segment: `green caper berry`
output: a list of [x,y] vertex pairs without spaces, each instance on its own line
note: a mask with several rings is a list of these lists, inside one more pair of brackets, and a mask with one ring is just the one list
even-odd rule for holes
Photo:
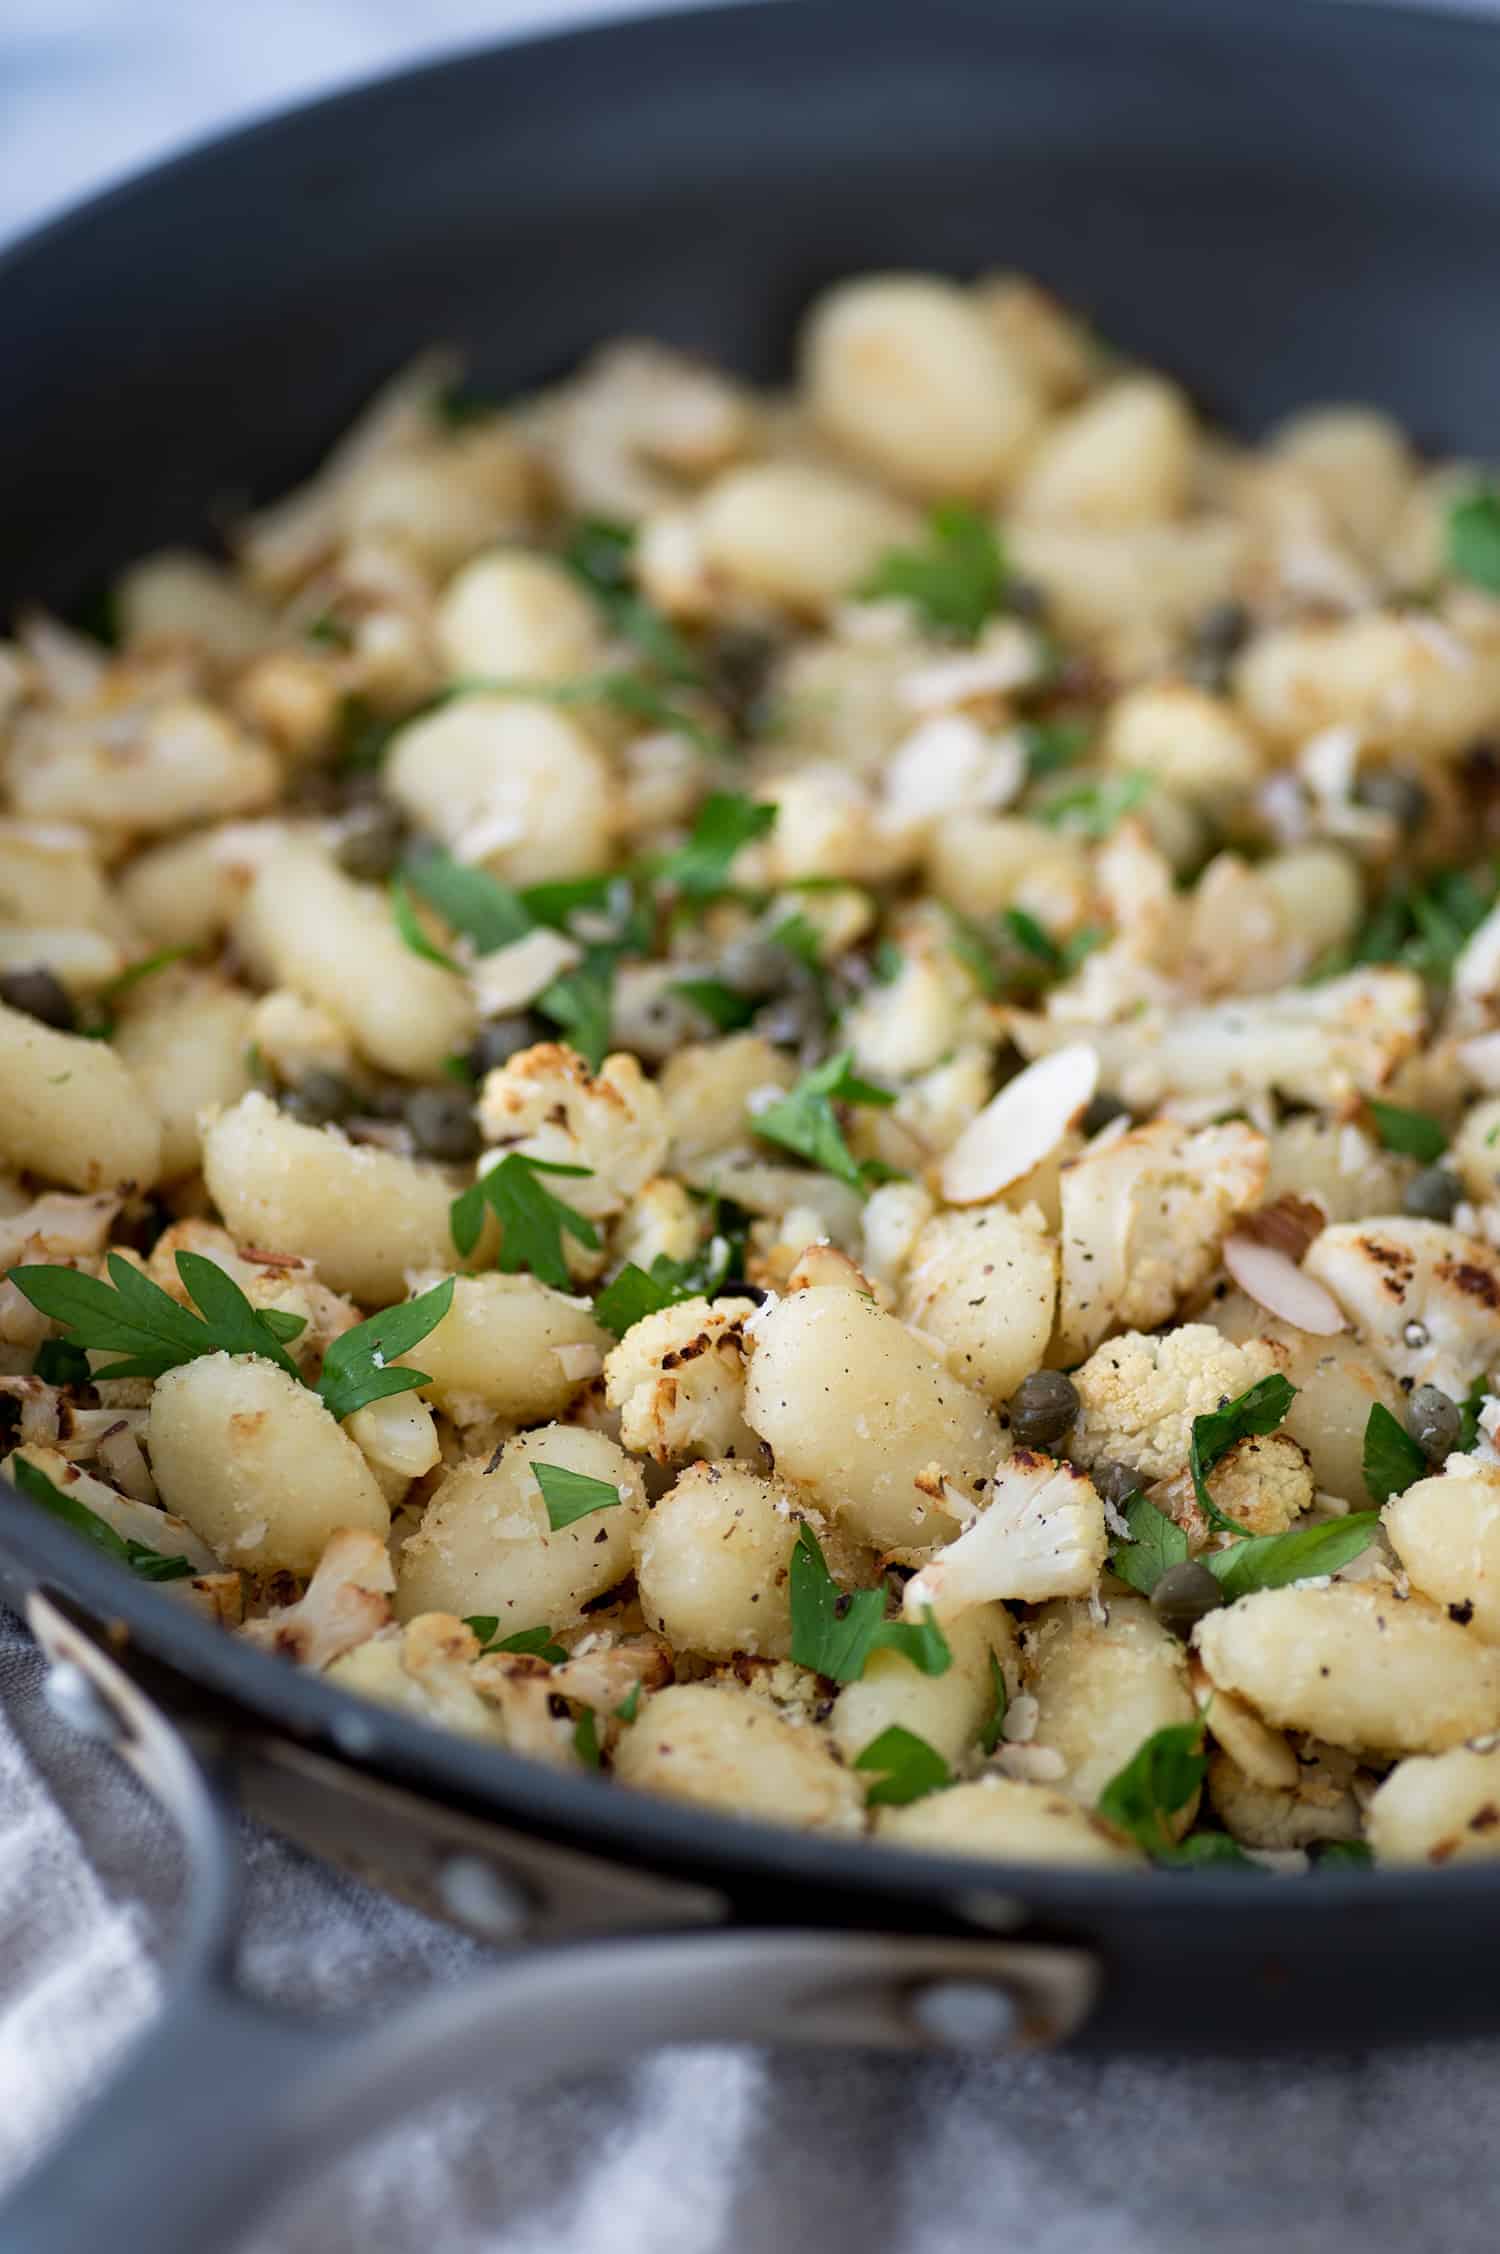
[[462,1089],[456,1086],[420,1088],[411,1094],[404,1107],[404,1117],[420,1153],[442,1161],[457,1161],[475,1156],[481,1144],[469,1097]]
[[1390,816],[1402,830],[1416,830],[1426,820],[1431,804],[1429,792],[1416,778],[1399,769],[1376,768],[1360,776],[1355,783],[1352,795],[1356,804]]
[[280,1108],[291,1117],[305,1124],[320,1126],[345,1118],[356,1108],[357,1098],[348,1081],[333,1072],[316,1069],[309,1072],[294,1086],[284,1091],[280,1098]]
[[1095,1095],[1084,1110],[1080,1123],[1080,1129],[1085,1136],[1093,1136],[1117,1119],[1131,1117],[1131,1107],[1117,1096],[1107,1091]]
[[1158,1579],[1151,1594],[1150,1603],[1159,1622],[1173,1634],[1186,1641],[1198,1621],[1223,1604],[1224,1598],[1220,1584],[1209,1569],[1196,1560],[1185,1560],[1166,1569]]
[[1463,1182],[1447,1167],[1435,1165],[1421,1170],[1406,1184],[1402,1197],[1403,1210],[1407,1215],[1447,1222],[1451,1220],[1464,1195]]
[[489,1021],[481,1029],[467,1053],[466,1062],[476,1080],[482,1080],[489,1071],[504,1065],[512,1056],[546,1038],[546,1030],[540,1020],[528,1014],[518,1014]]
[[1080,1406],[1079,1396],[1071,1380],[1061,1371],[1037,1370],[1026,1377],[1008,1404],[1012,1431],[1019,1445],[1045,1449],[1061,1439],[1076,1422]]
[[333,853],[342,871],[359,880],[381,881],[392,875],[399,864],[406,841],[406,828],[398,811],[378,800],[359,804],[349,816]]
[[5,1004],[43,1024],[65,1032],[73,1030],[76,1022],[74,1006],[68,991],[56,974],[44,965],[36,964],[0,974],[0,998]]
[[1406,1415],[1408,1431],[1430,1463],[1439,1464],[1459,1448],[1462,1430],[1462,1413],[1458,1404],[1443,1390],[1432,1384],[1424,1384],[1417,1387],[1408,1400]]
[[1096,1491],[1105,1502],[1117,1510],[1122,1510],[1140,1487],[1140,1479],[1131,1467],[1117,1460],[1106,1459],[1092,1466],[1089,1475]]

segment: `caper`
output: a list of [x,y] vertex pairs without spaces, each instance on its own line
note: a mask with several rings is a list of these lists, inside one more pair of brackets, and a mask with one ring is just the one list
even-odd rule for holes
[[447,1087],[433,1086],[418,1089],[409,1096],[404,1107],[404,1117],[420,1153],[442,1161],[458,1161],[474,1156],[480,1147],[480,1137],[469,1096],[457,1086]]
[[491,1070],[503,1065],[513,1056],[544,1038],[544,1029],[538,1020],[526,1013],[496,1018],[483,1025],[466,1054],[466,1061],[476,1080],[481,1080]]
[[1409,1433],[1430,1463],[1439,1464],[1459,1448],[1462,1434],[1462,1415],[1459,1405],[1443,1390],[1428,1382],[1416,1387],[1407,1404],[1406,1420]]
[[1160,1623],[1173,1634],[1186,1641],[1199,1620],[1224,1603],[1224,1597],[1219,1582],[1208,1568],[1196,1560],[1185,1560],[1166,1569],[1157,1580],[1150,1597],[1152,1609]]
[[1449,1223],[1464,1195],[1464,1187],[1460,1178],[1447,1167],[1435,1165],[1423,1169],[1413,1176],[1405,1186],[1402,1197],[1403,1211],[1409,1215]]
[[1046,590],[1039,582],[1019,576],[1008,579],[1004,595],[1005,606],[1012,616],[1029,623],[1042,624],[1048,614],[1048,601]]
[[708,671],[712,693],[739,735],[754,735],[762,717],[761,709],[770,672],[778,652],[778,639],[758,626],[728,625],[713,635],[708,652]]
[[1122,1510],[1140,1487],[1140,1479],[1133,1468],[1117,1460],[1105,1459],[1092,1466],[1088,1474],[1096,1491],[1105,1502],[1117,1510]]
[[1021,1446],[1045,1448],[1060,1440],[1072,1428],[1080,1409],[1079,1396],[1071,1380],[1063,1372],[1043,1369],[1032,1372],[1024,1379],[1008,1404],[1011,1427],[1016,1440]]
[[1194,629],[1188,672],[1198,685],[1214,690],[1224,687],[1229,664],[1248,638],[1251,625],[1250,614],[1243,603],[1228,600],[1213,606],[1201,616]]
[[1432,804],[1427,789],[1415,777],[1400,769],[1377,768],[1360,775],[1351,794],[1358,805],[1389,815],[1402,830],[1416,830],[1426,820]]
[[75,1012],[71,997],[59,978],[44,965],[33,965],[0,974],[0,998],[9,1006],[56,1030],[71,1031],[75,1024]]
[[1131,1117],[1131,1107],[1120,1098],[1110,1092],[1100,1091],[1088,1104],[1081,1118],[1080,1127],[1085,1136],[1093,1136],[1116,1119]]
[[406,827],[398,811],[383,801],[373,799],[357,806],[348,816],[333,855],[346,874],[365,881],[382,881],[393,873],[401,858],[406,840]]
[[305,1074],[299,1082],[284,1091],[280,1098],[280,1109],[305,1124],[320,1126],[345,1118],[356,1108],[358,1100],[348,1081],[338,1074],[322,1069],[314,1069]]

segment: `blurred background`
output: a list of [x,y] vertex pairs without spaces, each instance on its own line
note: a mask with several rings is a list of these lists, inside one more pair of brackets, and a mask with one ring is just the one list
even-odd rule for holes
[[294,100],[464,45],[670,5],[672,0],[219,0],[0,0],[0,241],[172,149]]

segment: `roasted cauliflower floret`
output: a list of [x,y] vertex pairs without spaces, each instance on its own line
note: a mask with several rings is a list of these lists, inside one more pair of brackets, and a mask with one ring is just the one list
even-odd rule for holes
[[1279,1368],[1279,1356],[1268,1342],[1257,1339],[1235,1346],[1206,1324],[1188,1324],[1160,1337],[1130,1331],[1101,1347],[1072,1375],[1081,1408],[1068,1445],[1072,1457],[1087,1468],[1109,1459],[1124,1462],[1146,1483],[1180,1473],[1188,1460],[1194,1418],[1212,1412]]
[[670,1131],[661,1096],[632,1057],[621,1052],[607,1057],[595,1076],[576,1053],[562,1044],[542,1043],[520,1053],[486,1076],[477,1106],[480,1126],[488,1142],[550,1164],[584,1167],[586,1175],[566,1182],[566,1199],[577,1211],[596,1219],[619,1213],[652,1176],[662,1169]]
[[481,1647],[471,1628],[451,1614],[433,1612],[418,1616],[402,1627],[385,1629],[334,1660],[327,1670],[327,1680],[422,1720],[472,1737],[503,1742],[505,1733],[500,1714],[478,1694],[471,1675]]
[[[1276,1432],[1262,1436],[1249,1436],[1234,1445],[1207,1476],[1206,1487],[1216,1508],[1248,1533],[1260,1537],[1285,1531],[1314,1502],[1314,1476],[1304,1451],[1286,1432]],[[1148,1500],[1184,1527],[1195,1544],[1207,1538],[1209,1530],[1186,1468],[1148,1490]]]
[[911,1250],[901,1302],[902,1318],[946,1346],[955,1374],[980,1390],[993,1402],[1001,1404],[1043,1359],[1052,1329],[1056,1296],[1057,1253],[1036,1206],[1018,1213],[999,1203],[936,1215],[922,1227]]
[[768,1451],[744,1421],[746,1347],[743,1324],[755,1309],[748,1299],[709,1300],[699,1297],[659,1311],[634,1324],[605,1360],[606,1399],[620,1414],[622,1443],[632,1453],[649,1455],[659,1464],[735,1458],[754,1468],[765,1465]]
[[1265,1138],[1238,1121],[1194,1131],[1160,1119],[1086,1152],[1063,1168],[1061,1180],[1061,1272],[1058,1343],[1065,1360],[1087,1353],[1111,1330],[1155,1326],[1172,1316],[1214,1271],[1223,1239],[1235,1217],[1257,1204],[1268,1164]]
[[995,1599],[1041,1602],[1054,1597],[1087,1595],[1093,1589],[1104,1566],[1109,1541],[1102,1504],[1090,1480],[1075,1467],[1019,1447],[994,1475],[988,1501],[959,1537],[941,1549],[907,1585],[903,1602],[908,1616],[918,1620],[929,1605],[942,1618]]
[[1236,1840],[1253,1849],[1280,1851],[1303,1849],[1315,1843],[1358,1839],[1361,1832],[1360,1809],[1349,1785],[1350,1764],[1346,1757],[1335,1767],[1326,1759],[1299,1761],[1296,1785],[1288,1790],[1265,1785],[1246,1775],[1226,1753],[1216,1748],[1210,1757],[1207,1781],[1211,1804],[1225,1827]]
[[1303,1268],[1326,1286],[1391,1374],[1401,1382],[1431,1383],[1459,1400],[1500,1357],[1500,1254],[1490,1245],[1441,1222],[1397,1217],[1328,1228],[1310,1246]]
[[332,1535],[303,1595],[295,1602],[247,1623],[242,1631],[249,1641],[314,1669],[324,1668],[387,1626],[392,1619],[391,1595],[395,1587],[395,1576],[386,1543],[366,1531],[345,1528]]
[[[1421,1039],[1425,1018],[1422,983],[1411,971],[1373,967],[1313,986],[1185,1008],[1154,1003],[1117,1023],[1097,1026],[1087,1034],[1100,1056],[1101,1084],[1114,1089],[1137,1110],[1148,1110],[1170,1099],[1219,1099],[1226,1107],[1272,1089],[1289,1098],[1330,1110],[1346,1106],[1363,1094],[1378,1093]],[[1076,1020],[1019,1020],[1015,1038],[1029,1057],[1083,1036]]]

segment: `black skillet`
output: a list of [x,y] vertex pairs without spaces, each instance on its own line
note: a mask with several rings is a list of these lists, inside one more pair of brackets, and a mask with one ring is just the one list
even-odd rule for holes
[[[435,338],[464,347],[477,382],[501,391],[556,374],[598,338],[631,330],[702,348],[762,377],[782,366],[795,313],[828,278],[870,267],[1018,265],[1088,310],[1103,334],[1175,371],[1247,431],[1303,401],[1374,399],[1425,438],[1482,455],[1494,442],[1500,358],[1500,27],[1448,15],[1257,0],[808,2],[646,20],[446,62],[302,110],[175,161],[43,231],[0,260],[0,617],[29,597],[69,606],[134,552],[200,536],[237,507],[295,480],[393,365]],[[1031,2041],[1166,2048],[1355,2045],[1500,2028],[1500,1873],[1332,1874],[1295,1885],[1224,1875],[1110,1875],[914,1858],[712,1817],[528,1764],[352,1701],[212,1629],[7,1492],[0,1530],[0,1581],[52,1655],[57,1708],[127,1752],[180,1818],[195,1874],[175,2001],[81,2130],[0,2220],[0,2254],[92,2254],[134,2220],[157,2254],[216,2254],[275,2186],[403,2106],[419,2054],[424,2093],[480,2071],[535,2074],[694,2035],[1003,2049]],[[246,2004],[232,1989],[233,1857],[223,1811],[233,1802],[494,1939],[530,1943],[479,1987],[387,2015],[374,2035],[315,2032]]]

